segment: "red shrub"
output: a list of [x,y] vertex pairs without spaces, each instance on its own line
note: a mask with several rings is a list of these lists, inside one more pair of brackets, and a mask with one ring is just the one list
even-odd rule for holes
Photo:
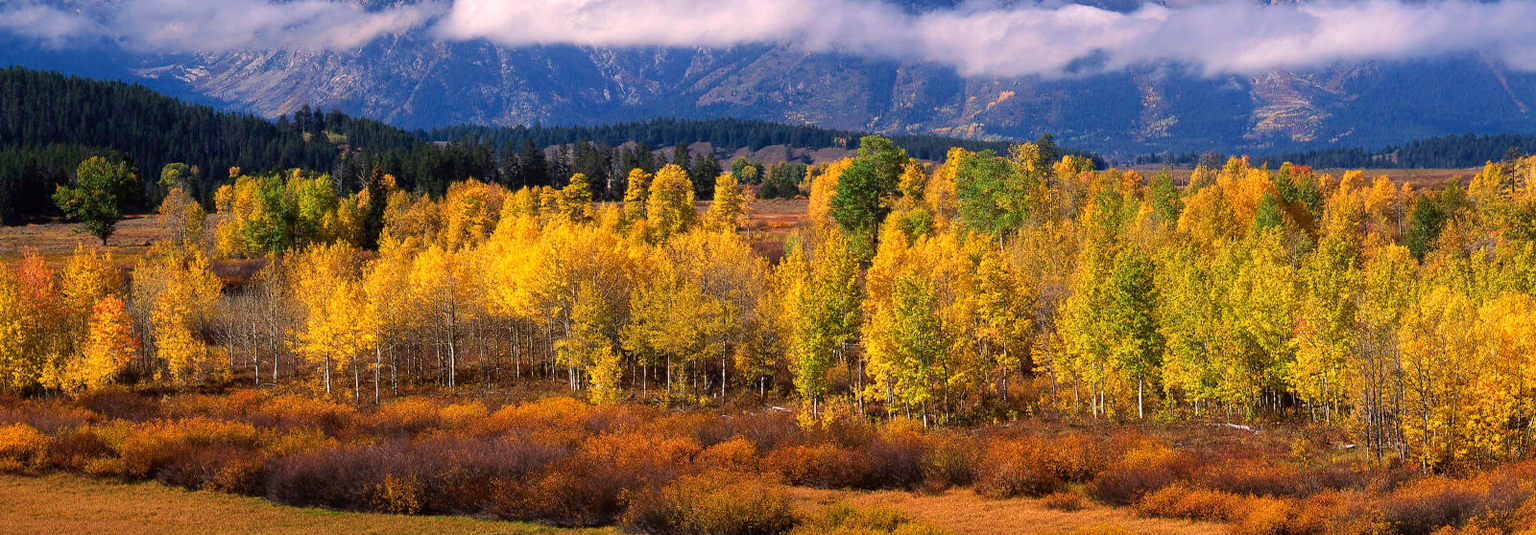
[[120,387],[110,387],[88,392],[77,397],[74,402],[84,408],[111,419],[120,419],[136,422],[147,421],[158,417],[161,413],[160,403],[153,399]]
[[1290,464],[1277,464],[1262,460],[1248,458],[1208,464],[1196,478],[1201,487],[1230,493],[1259,496],[1302,497],[1319,491],[1319,485],[1310,475]]
[[1174,450],[1165,446],[1153,444],[1131,450],[1119,461],[1097,475],[1085,489],[1088,495],[1099,502],[1112,505],[1131,505],[1144,495],[1180,480],[1187,480],[1196,467],[1196,459],[1189,453]]
[[51,469],[74,471],[85,471],[90,464],[105,458],[113,457],[116,452],[101,436],[87,428],[77,428],[57,435],[49,442],[45,453],[46,465]]
[[261,405],[251,410],[248,417],[251,423],[260,427],[284,430],[307,429],[320,429],[333,436],[349,436],[356,425],[357,416],[355,409],[350,406],[324,400],[287,395],[279,395],[268,399]]
[[999,439],[990,444],[981,458],[976,484],[976,491],[987,497],[1002,498],[1017,496],[1041,496],[1062,490],[1067,484],[1087,481],[1102,471],[1105,462],[1102,450],[1090,439],[1076,434],[1052,438],[1037,438]]
[[897,488],[906,489],[914,488],[923,482],[925,465],[930,449],[928,441],[924,436],[913,430],[888,427],[878,436],[859,447],[856,454],[859,458],[868,459],[867,472],[859,478],[861,487],[887,489]]
[[798,485],[826,488],[856,488],[865,486],[865,476],[870,473],[871,460],[859,452],[831,444],[801,445],[782,448],[771,452],[765,460],[765,466],[783,476],[786,482]]
[[55,402],[36,401],[18,402],[10,407],[0,409],[0,424],[17,423],[26,425],[46,434],[56,433],[60,430],[77,427],[98,420],[99,416],[91,411],[78,407]]
[[944,434],[933,440],[924,465],[925,485],[930,490],[940,490],[953,486],[962,486],[971,485],[975,477],[977,464],[980,456],[975,439],[969,436]]
[[[536,519],[567,526],[596,526],[613,522],[627,505],[627,497],[670,481],[685,469],[701,448],[691,437],[658,437],[641,433],[621,432],[600,435],[587,440],[575,454],[560,461],[541,474],[521,503],[526,508],[520,512],[514,509],[501,513],[515,518]],[[517,506],[519,502],[514,501],[508,505]]]

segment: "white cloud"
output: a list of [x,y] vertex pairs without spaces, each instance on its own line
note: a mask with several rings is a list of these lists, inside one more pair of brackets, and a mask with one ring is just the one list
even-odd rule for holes
[[[0,30],[56,45],[86,38],[104,38],[133,50],[156,52],[212,52],[243,49],[351,49],[390,34],[420,30],[442,40],[484,39],[508,46],[551,44],[595,46],[723,47],[760,43],[784,44],[809,52],[834,52],[884,59],[915,60],[951,66],[967,76],[1058,75],[1119,69],[1138,64],[1172,62],[1210,74],[1318,66],[1340,61],[1429,57],[1454,52],[1483,52],[1521,70],[1536,70],[1536,0],[1473,1],[1469,0],[1326,0],[1265,6],[1250,0],[1178,0],[1120,12],[1073,4],[971,2],[958,8],[913,14],[874,0],[434,0],[371,11],[345,0],[120,0],[112,2],[13,0],[0,9]],[[98,11],[88,15],[67,8],[82,3]]]
[[1105,70],[1143,63],[1170,61],[1189,65],[1208,73],[1260,71],[1360,59],[1400,59],[1466,51],[1490,52],[1517,68],[1536,68],[1536,0],[1512,0],[1484,3],[1462,0],[1407,2],[1391,0],[1325,0],[1296,4],[1262,5],[1249,0],[1173,3],[1179,7],[1148,4],[1127,13],[1074,4],[1021,3],[1008,7],[977,4],[913,15],[889,5],[857,0],[534,0],[528,1],[458,0],[435,27],[441,35],[456,39],[483,38],[506,45],[565,44],[600,46],[724,46],[768,42],[794,45],[813,52],[838,52],[892,59],[915,59],[953,66],[963,74],[997,76],[1058,75],[1086,61]]
[[113,2],[40,2],[36,0],[16,0],[18,4],[0,9],[0,29],[55,45],[100,38],[134,51],[186,53],[257,49],[346,49],[359,47],[377,38],[423,26],[446,11],[446,4],[432,2],[368,11],[356,3],[321,0],[301,0],[274,2],[267,0],[121,0]]
[[64,46],[77,37],[99,33],[103,30],[92,20],[75,11],[52,6],[23,2],[0,6],[0,32],[9,33],[25,38],[39,41],[50,46]]

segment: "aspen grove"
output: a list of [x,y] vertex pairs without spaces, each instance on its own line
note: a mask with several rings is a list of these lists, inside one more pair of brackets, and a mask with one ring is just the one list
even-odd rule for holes
[[[34,253],[0,271],[0,389],[16,393],[83,392],[115,382],[176,387],[276,384],[355,404],[374,404],[411,392],[557,384],[600,405],[641,399],[677,406],[709,405],[733,398],[792,399],[805,420],[834,409],[876,418],[904,416],[931,426],[1003,421],[1045,411],[1108,419],[1304,420],[1346,431],[1373,454],[1426,468],[1485,465],[1530,454],[1536,402],[1536,156],[1490,163],[1468,184],[1420,191],[1355,171],[1332,177],[1303,166],[1255,168],[1244,157],[1196,170],[1185,185],[1168,175],[1095,169],[1088,160],[1025,143],[1004,154],[954,149],[936,165],[915,160],[887,140],[870,136],[852,158],[812,168],[802,186],[808,217],[781,243],[741,230],[755,200],[730,171],[717,177],[712,202],[696,208],[694,177],[677,165],[629,172],[622,202],[594,202],[593,185],[578,173],[565,186],[512,189],[468,178],[437,197],[399,190],[392,177],[376,170],[363,184],[348,185],[305,171],[250,177],[233,168],[210,213],[177,188],[159,208],[165,238],[125,276],[107,251],[83,246],[57,268]],[[213,273],[219,261],[261,265],[259,275],[231,285]]]

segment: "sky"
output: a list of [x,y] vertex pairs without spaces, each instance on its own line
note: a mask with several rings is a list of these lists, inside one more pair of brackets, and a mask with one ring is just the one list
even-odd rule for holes
[[387,37],[411,32],[442,41],[486,40],[507,46],[552,45],[715,48],[759,44],[783,45],[807,52],[830,52],[880,59],[927,62],[952,67],[962,75],[983,77],[1062,76],[1113,71],[1144,64],[1175,64],[1209,75],[1317,67],[1353,60],[1406,60],[1473,51],[1515,70],[1536,71],[1536,0],[1467,1],[1463,0],[1321,0],[1265,6],[1253,0],[1182,0],[1117,12],[1078,4],[976,1],[955,8],[914,13],[871,0],[432,0],[367,11],[352,2],[317,0],[6,0],[0,6],[0,31],[54,48],[108,45],[142,53],[212,53],[245,50],[350,50]]

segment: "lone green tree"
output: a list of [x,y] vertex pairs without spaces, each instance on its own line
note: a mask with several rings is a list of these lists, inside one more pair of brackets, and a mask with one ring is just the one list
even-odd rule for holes
[[123,210],[130,201],[137,185],[137,175],[126,162],[114,162],[98,156],[83,161],[77,168],[75,187],[59,185],[53,197],[55,203],[69,219],[80,222],[85,230],[100,240],[104,246],[115,230],[116,224],[123,219]]
[[878,225],[890,211],[899,192],[898,187],[901,175],[910,158],[904,150],[896,146],[891,140],[876,136],[867,136],[861,140],[858,156],[838,180],[836,195],[832,198],[830,214],[837,223],[857,240],[861,249],[865,249],[860,256],[867,258],[873,254],[875,234]]

